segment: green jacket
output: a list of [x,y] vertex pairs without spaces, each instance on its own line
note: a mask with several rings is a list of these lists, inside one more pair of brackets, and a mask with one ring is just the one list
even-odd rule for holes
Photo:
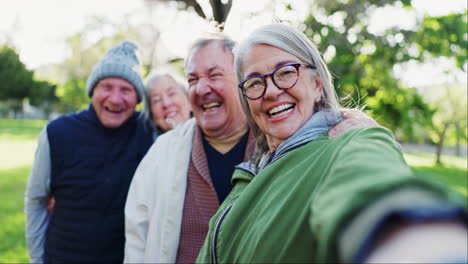
[[247,170],[237,169],[234,173],[232,181],[235,185],[231,193],[211,220],[207,238],[196,262],[243,263],[352,262],[355,254],[377,224],[391,211],[409,208],[434,208],[456,197],[452,197],[436,184],[414,176],[407,164],[391,132],[382,128],[369,128],[352,130],[340,136],[330,140],[324,135],[290,152],[268,165],[255,176]]

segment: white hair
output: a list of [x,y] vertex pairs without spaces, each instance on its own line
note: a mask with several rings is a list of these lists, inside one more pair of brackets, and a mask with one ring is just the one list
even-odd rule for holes
[[[289,26],[279,23],[275,23],[260,27],[254,31],[242,42],[234,48],[234,65],[239,83],[244,79],[244,60],[246,55],[250,49],[259,44],[266,44],[283,50],[295,56],[305,64],[316,67],[316,74],[324,87],[319,101],[314,104],[314,112],[323,110],[332,111],[338,111],[340,107],[334,87],[332,77],[326,65],[314,44],[302,33]],[[257,162],[262,154],[268,150],[268,146],[265,135],[254,121],[249,111],[248,102],[239,88],[240,98],[243,110],[247,117],[248,122],[256,138],[257,146],[257,151],[252,160]]]

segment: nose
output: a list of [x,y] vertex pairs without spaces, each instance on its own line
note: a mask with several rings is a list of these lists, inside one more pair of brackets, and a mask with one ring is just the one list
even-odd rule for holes
[[201,78],[197,83],[195,89],[196,89],[195,91],[198,96],[202,96],[211,92],[211,88],[209,85],[209,80],[206,78]]
[[117,91],[113,91],[110,93],[109,100],[110,102],[114,104],[120,104],[123,100],[123,98],[121,94]]
[[163,107],[165,108],[169,107],[172,103],[172,99],[168,96],[164,96],[162,99]]
[[271,76],[268,78],[266,78],[266,83],[265,81],[266,86],[265,90],[264,99],[271,100],[275,100],[278,96],[279,95],[284,92],[283,90],[278,88],[273,82]]

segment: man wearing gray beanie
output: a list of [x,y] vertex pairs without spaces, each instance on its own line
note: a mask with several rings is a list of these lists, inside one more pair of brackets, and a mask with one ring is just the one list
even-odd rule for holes
[[[125,41],[110,49],[94,67],[87,80],[86,91],[91,100],[89,107],[82,111],[62,116],[48,124],[39,135],[38,146],[25,194],[25,210],[27,214],[26,231],[26,240],[31,263],[73,263],[106,263],[123,261],[125,237],[124,230],[124,207],[129,186],[137,166],[153,142],[151,129],[142,122],[135,108],[144,95],[136,44]],[[47,203],[52,196],[55,201],[53,212],[47,211]]]

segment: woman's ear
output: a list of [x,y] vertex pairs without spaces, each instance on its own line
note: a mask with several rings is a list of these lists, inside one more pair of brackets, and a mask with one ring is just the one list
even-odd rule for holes
[[314,77],[314,79],[317,90],[317,92],[321,95],[322,95],[323,89],[323,84],[318,75]]

